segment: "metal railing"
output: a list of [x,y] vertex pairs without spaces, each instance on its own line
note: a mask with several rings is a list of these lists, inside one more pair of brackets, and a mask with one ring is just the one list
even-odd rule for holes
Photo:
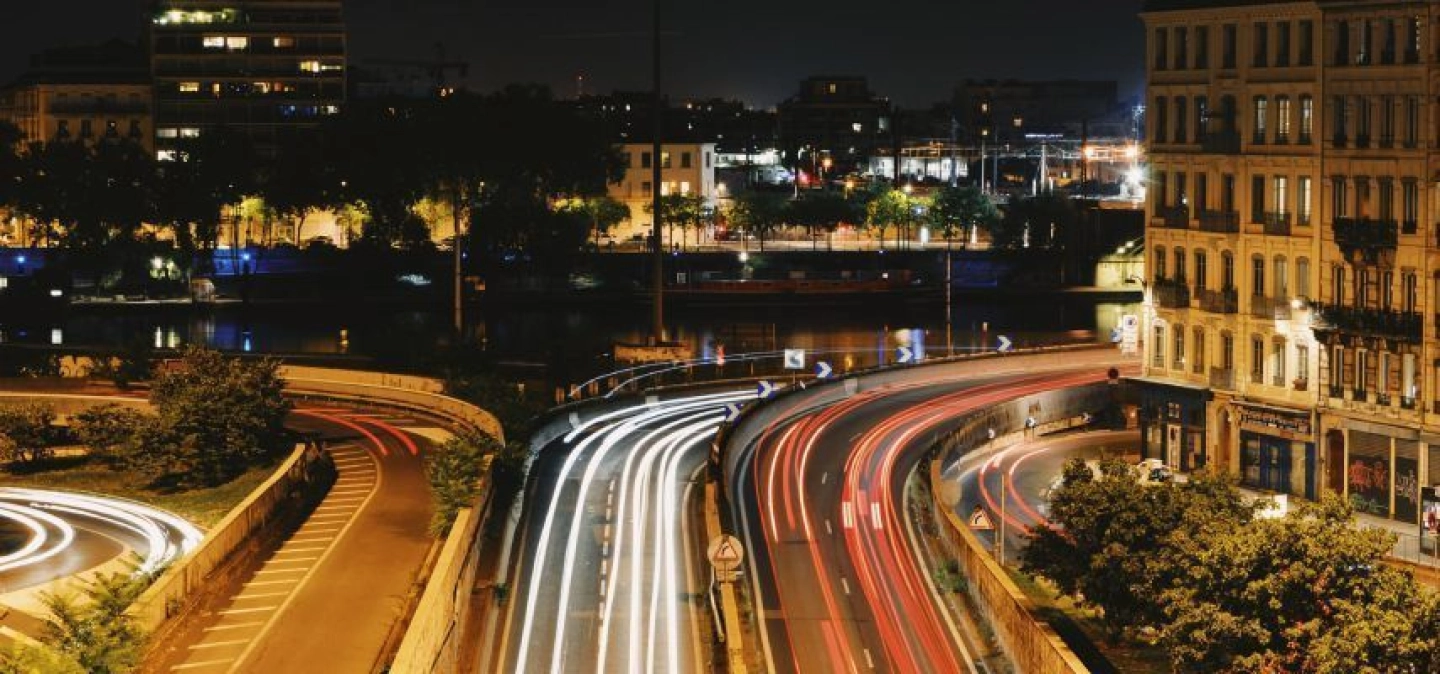
[[1402,342],[1419,343],[1423,332],[1423,319],[1420,313],[1401,311],[1348,307],[1315,303],[1313,307],[1312,327],[1317,332],[1334,332],[1375,336]]
[[1188,229],[1191,217],[1189,208],[1182,206],[1176,206],[1174,207],[1162,207],[1157,210],[1155,215],[1160,220],[1163,227],[1174,229]]
[[1223,314],[1238,314],[1238,291],[1234,288],[1225,288],[1220,290],[1200,289],[1198,293],[1201,309],[1210,313]]
[[1232,211],[1200,211],[1198,218],[1201,231],[1220,233],[1239,233],[1239,221],[1238,212]]
[[1241,148],[1240,133],[1233,131],[1220,131],[1218,132],[1208,132],[1201,144],[1202,151],[1211,154],[1227,154],[1231,155],[1240,154]]
[[1209,371],[1209,387],[1215,389],[1232,390],[1235,388],[1234,383],[1234,370],[1225,368],[1212,367]]
[[1253,295],[1250,299],[1250,315],[1257,318],[1263,318],[1273,320],[1289,320],[1291,316],[1291,307],[1288,301],[1282,298],[1273,298],[1261,295]]
[[1156,301],[1161,307],[1171,309],[1184,309],[1189,308],[1191,299],[1189,286],[1180,280],[1156,279],[1154,288]]
[[1291,232],[1293,214],[1285,212],[1267,212],[1263,214],[1263,222],[1264,234],[1272,236],[1290,236]]

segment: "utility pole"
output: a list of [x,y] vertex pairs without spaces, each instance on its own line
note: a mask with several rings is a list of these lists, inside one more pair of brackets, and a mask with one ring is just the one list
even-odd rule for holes
[[957,155],[958,151],[957,140],[958,123],[952,110],[950,125],[950,186],[953,188],[958,186],[958,160]]
[[464,339],[463,322],[463,282],[462,206],[465,201],[462,184],[457,180],[453,188],[454,197],[452,207],[454,231],[453,242],[454,266],[454,296],[453,315],[455,335],[458,343]]
[[664,258],[662,233],[662,202],[661,198],[662,172],[663,102],[661,88],[661,0],[653,0],[653,33],[652,37],[653,59],[653,109],[652,170],[652,193],[653,287],[654,292],[652,338],[657,347],[666,341],[663,310]]

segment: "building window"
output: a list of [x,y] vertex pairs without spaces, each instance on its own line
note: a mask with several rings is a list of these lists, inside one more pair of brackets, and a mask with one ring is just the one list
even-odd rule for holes
[[1251,342],[1250,367],[1250,378],[1252,383],[1257,384],[1263,384],[1264,378],[1265,342],[1259,335],[1253,335]]
[[1153,328],[1152,355],[1152,367],[1158,369],[1164,368],[1164,327],[1156,324]]
[[1258,96],[1253,99],[1253,135],[1252,142],[1255,144],[1264,144],[1267,133],[1268,99],[1263,96]]
[[1354,388],[1353,393],[1354,400],[1363,401],[1367,399],[1368,383],[1367,373],[1370,359],[1368,350],[1364,349],[1357,349],[1355,353],[1354,364],[1353,382]]
[[1222,27],[1222,69],[1232,70],[1236,68],[1237,54],[1237,26],[1234,24],[1227,24]]
[[1259,254],[1255,254],[1252,258],[1252,267],[1251,294],[1257,296],[1263,296],[1265,293],[1266,269],[1265,258]]
[[1382,25],[1384,43],[1380,55],[1380,62],[1387,65],[1396,64],[1396,21],[1392,18],[1386,18]]
[[1175,69],[1180,70],[1184,70],[1188,68],[1188,34],[1186,28],[1178,26],[1175,30],[1175,42],[1174,57]]
[[1361,21],[1361,31],[1359,37],[1359,43],[1355,61],[1355,65],[1370,65],[1373,61],[1372,44],[1374,29],[1373,22],[1368,19]]
[[1296,209],[1298,224],[1304,226],[1311,225],[1313,207],[1312,203],[1313,195],[1312,180],[1310,176],[1299,176],[1297,184],[1297,205]]
[[1222,267],[1221,290],[1235,290],[1234,275],[1235,271],[1233,254],[1229,251],[1222,251]]
[[660,162],[662,169],[668,169],[672,168],[672,157],[670,152],[662,152],[660,156],[661,158]]
[[1198,26],[1195,30],[1195,67],[1198,69],[1207,69],[1210,67],[1208,54],[1209,48],[1209,39],[1210,35],[1208,26]]
[[1287,176],[1275,176],[1273,179],[1273,195],[1275,211],[1282,216],[1288,212],[1289,196]]
[[681,153],[681,168],[687,169],[692,168],[692,157],[691,153],[687,151]]
[[1193,352],[1192,361],[1192,371],[1196,374],[1202,374],[1205,366],[1205,328],[1196,326],[1193,331],[1193,341],[1192,348]]
[[1174,204],[1178,207],[1183,208],[1188,206],[1187,174],[1183,172],[1176,172],[1175,177],[1175,195]]
[[1331,289],[1332,303],[1338,306],[1344,305],[1346,296],[1346,291],[1345,268],[1339,264],[1332,267],[1332,287]]
[[1221,333],[1221,349],[1220,353],[1221,365],[1221,369],[1227,371],[1234,371],[1234,337],[1229,331]]
[[1289,287],[1288,260],[1283,256],[1277,256],[1273,261],[1273,273],[1274,295],[1275,299],[1283,301],[1290,297]]
[[1174,343],[1172,357],[1172,369],[1178,371],[1183,371],[1185,368],[1185,331],[1184,326],[1178,324],[1173,327],[1172,332]]
[[1345,347],[1336,343],[1332,348],[1329,378],[1330,397],[1339,398],[1343,396],[1344,378],[1346,367]]
[[295,38],[288,36],[278,36],[272,39],[272,47],[276,49],[287,49],[295,47]]
[[1369,269],[1364,268],[1357,270],[1354,281],[1354,287],[1352,291],[1353,300],[1357,308],[1370,308],[1372,296],[1369,294],[1372,287],[1371,280],[1371,273]]
[[1348,216],[1348,181],[1342,176],[1335,176],[1332,180],[1332,207],[1331,218],[1343,218]]
[[1379,219],[1386,222],[1394,221],[1393,197],[1394,195],[1393,180],[1387,177],[1381,178],[1377,181]]
[[[1412,353],[1403,353],[1401,359],[1401,387],[1402,405],[1412,408],[1419,394],[1419,385],[1416,375],[1416,355]],[[1432,465],[1431,474],[1435,474],[1436,467]]]
[[1276,55],[1275,62],[1278,67],[1286,67],[1290,65],[1291,43],[1291,24],[1287,21],[1283,21],[1276,24]]
[[1291,102],[1289,96],[1280,96],[1276,98],[1275,120],[1276,132],[1276,143],[1288,143],[1291,129]]
[[1174,255],[1175,267],[1174,278],[1177,283],[1183,284],[1187,282],[1187,261],[1185,249],[1178,247],[1174,249]]
[[1155,247],[1155,278],[1158,280],[1167,279],[1167,260],[1165,247],[1160,246]]
[[320,62],[316,60],[307,60],[305,61],[301,61],[298,65],[298,70],[307,73],[318,74],[322,70]]
[[1167,66],[1169,56],[1168,51],[1168,30],[1165,28],[1157,28],[1154,33],[1154,70],[1165,70]]
[[226,42],[226,38],[223,36],[205,36],[202,40],[202,46],[206,49],[224,49]]
[[1205,142],[1209,115],[1208,102],[1207,96],[1198,96],[1194,98],[1195,114],[1195,119],[1194,138],[1195,142]]
[[1358,95],[1355,99],[1355,139],[1358,147],[1367,147],[1371,138],[1372,122],[1371,107],[1367,98]]
[[226,37],[225,44],[227,50],[236,51],[243,50],[248,48],[248,37],[238,36],[232,36],[230,37]]
[[1333,63],[1338,66],[1349,65],[1350,41],[1350,30],[1348,21],[1341,20],[1335,23],[1335,47]]
[[1391,310],[1393,306],[1394,271],[1386,270],[1380,274],[1380,298],[1381,308],[1387,311]]
[[178,137],[178,132],[177,128],[165,127],[156,129],[156,134],[157,138],[168,139],[173,139]]
[[1285,341],[1281,339],[1277,339],[1272,345],[1271,361],[1272,381],[1273,386],[1282,388],[1286,386],[1286,366],[1287,346]]
[[1177,97],[1175,100],[1175,126],[1174,143],[1187,143],[1186,135],[1188,130],[1187,111],[1188,113],[1187,100],[1183,97]]
[[1154,104],[1154,128],[1153,139],[1155,143],[1160,144],[1167,142],[1168,124],[1168,120],[1167,99],[1162,96],[1156,98]]
[[1206,251],[1198,249],[1194,251],[1194,259],[1195,275],[1194,282],[1197,289],[1202,290],[1207,287],[1208,263]]
[[1253,67],[1266,67],[1268,64],[1269,46],[1268,35],[1268,24],[1262,23],[1255,23],[1253,26],[1253,44],[1254,48],[1253,63]]
[[[651,152],[641,152],[641,168],[651,168],[652,164],[652,156]],[[647,191],[649,191],[647,187]]]
[[1208,174],[1204,172],[1196,173],[1194,198],[1192,202],[1194,206],[1194,210],[1201,211],[1208,209]]
[[1348,98],[1344,96],[1334,96],[1332,100],[1333,116],[1333,141],[1336,146],[1343,146],[1347,141]]
[[1298,142],[1301,144],[1307,144],[1311,143],[1314,125],[1314,104],[1313,97],[1309,95],[1302,95],[1299,100],[1299,135]]
[[1308,386],[1309,360],[1309,349],[1307,345],[1300,344],[1296,346],[1296,386],[1297,390],[1305,390]]
[[679,184],[679,193],[682,195],[689,195],[691,188],[691,183],[688,181],[681,181]]
[[712,167],[712,153],[708,152],[704,152],[704,168],[708,169]]
[[1405,272],[1402,277],[1403,281],[1403,310],[1408,313],[1413,313],[1418,311],[1418,276],[1413,272]]
[[1299,50],[1297,62],[1299,66],[1308,66],[1313,65],[1313,54],[1314,28],[1312,20],[1302,20],[1299,25],[1299,31],[1298,44]]
[[1263,222],[1265,209],[1265,177],[1262,175],[1252,175],[1251,198],[1251,217],[1250,222],[1255,223],[1259,223]]
[[1393,96],[1381,96],[1380,103],[1380,143],[1382,147],[1392,147],[1394,142],[1395,130],[1395,121],[1394,116],[1395,104]]
[[1404,139],[1406,147],[1412,148],[1417,146],[1419,141],[1420,121],[1420,98],[1411,96],[1406,99],[1406,125]]
[[1296,293],[1298,297],[1311,298],[1309,278],[1310,271],[1308,258],[1301,257],[1296,259]]

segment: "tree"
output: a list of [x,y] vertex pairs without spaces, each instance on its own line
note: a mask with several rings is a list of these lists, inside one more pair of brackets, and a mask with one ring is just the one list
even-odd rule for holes
[[1015,250],[1027,248],[1051,249],[1062,248],[1068,232],[1078,224],[1079,212],[1072,201],[1068,198],[1051,194],[1045,194],[1036,197],[1016,200],[1010,204],[992,232],[992,244],[997,248]]
[[[704,199],[698,195],[670,194],[661,197],[662,222],[670,227],[667,238],[673,243],[674,239],[673,232],[676,225],[681,226],[682,232],[693,228],[698,230],[702,221],[705,207]],[[653,210],[653,205],[647,203],[644,210],[650,214]]]
[[620,223],[631,217],[629,206],[607,195],[587,198],[572,198],[560,202],[559,209],[581,213],[590,223],[595,245],[598,249],[601,236]]
[[878,230],[880,247],[884,248],[885,233],[891,225],[897,227],[897,246],[899,238],[899,232],[915,222],[916,217],[914,212],[916,204],[915,199],[901,190],[893,189],[881,193],[867,204],[866,213],[866,224]]
[[739,195],[735,198],[728,217],[732,224],[758,236],[761,250],[763,250],[766,236],[780,226],[785,217],[787,198],[781,195],[767,192],[751,191]]
[[87,674],[117,674],[130,671],[138,663],[143,652],[145,635],[125,612],[153,580],[147,575],[130,572],[110,573],[98,573],[84,585],[79,598],[66,594],[41,592],[41,602],[50,614],[44,628],[43,643],[76,663]]
[[0,647],[0,674],[88,674],[77,662],[63,654],[42,645],[27,645],[16,642],[7,647]]
[[990,198],[974,186],[956,187],[947,186],[941,189],[932,196],[928,219],[932,227],[943,234],[948,248],[956,234],[960,234],[963,242],[968,229],[974,227],[982,227],[989,231],[999,220],[999,213]]
[[125,468],[129,463],[128,445],[140,428],[149,421],[150,417],[136,410],[111,403],[88,409],[76,415],[72,420],[72,426],[79,441],[87,447],[91,456],[101,461],[113,469]]
[[1436,633],[1434,597],[1417,587],[1409,575],[1381,563],[1394,545],[1394,534],[1385,530],[1354,527],[1352,507],[1338,496],[1326,496],[1320,503],[1301,504],[1282,519],[1258,520],[1246,526],[1212,532],[1207,536],[1180,542],[1177,560],[1188,580],[1162,593],[1170,621],[1162,635],[1178,672],[1248,671],[1288,671],[1336,674],[1343,672],[1433,672]]
[[453,524],[459,509],[474,506],[480,495],[480,480],[489,463],[502,448],[501,443],[492,436],[479,433],[464,433],[449,439],[426,456],[425,470],[430,486],[435,508],[431,526],[432,533],[443,536]]
[[1197,535],[1203,530],[1236,527],[1249,520],[1251,511],[1224,479],[1201,474],[1184,484],[1143,485],[1129,465],[1119,461],[1101,462],[1102,479],[1095,479],[1087,463],[1073,458],[1064,468],[1062,486],[1051,495],[1050,522],[1033,528],[1021,557],[1023,570],[1051,579],[1064,593],[1083,596],[1085,602],[1103,610],[1103,623],[1111,640],[1117,640],[1127,628],[1163,624],[1166,617],[1158,593],[1180,580],[1169,556],[1176,542]]
[[14,466],[30,466],[51,456],[53,444],[58,440],[58,432],[54,425],[56,416],[53,406],[35,403],[28,403],[17,407],[0,409],[0,455]]
[[856,203],[837,192],[811,192],[789,203],[786,220],[791,223],[807,228],[814,242],[818,230],[827,233],[827,239],[844,223],[856,223],[864,218],[863,210],[857,208]]
[[158,429],[149,429],[158,439],[170,439],[159,447],[157,458],[165,476],[184,486],[220,484],[250,467],[271,459],[286,447],[287,434],[282,424],[292,405],[283,395],[284,382],[278,374],[279,362],[272,359],[244,360],[225,356],[215,351],[193,347],[184,354],[179,368],[161,374],[153,381],[151,399],[158,412]]

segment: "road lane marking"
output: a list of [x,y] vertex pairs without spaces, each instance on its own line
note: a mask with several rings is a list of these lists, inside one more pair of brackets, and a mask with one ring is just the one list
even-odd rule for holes
[[822,477],[821,482],[822,485],[827,483],[828,481],[828,471],[822,473]]
[[875,669],[875,664],[869,649],[864,647],[863,651],[866,659],[867,664],[870,669]]
[[265,612],[274,610],[279,607],[275,605],[268,606],[242,609],[228,609],[217,611],[217,614],[226,615]]
[[287,555],[303,552],[312,552],[325,550],[324,549],[329,546],[320,546],[316,547],[309,547],[283,548],[275,553],[274,556]]
[[878,502],[871,502],[871,517],[874,529],[879,530],[883,530],[883,521],[880,507]]
[[842,587],[846,595],[850,595],[851,593],[850,587],[848,581],[845,577],[841,577],[840,579]]
[[289,592],[264,592],[266,593],[248,594],[240,594],[235,597],[236,601],[257,599],[262,598],[281,596],[285,596],[289,594]]
[[825,522],[825,526],[828,534],[833,536],[833,528],[830,520],[826,518]]
[[853,502],[847,501],[842,504],[842,526],[847,529],[851,529],[854,528],[854,511]]
[[256,572],[257,575],[262,574],[291,573],[307,571],[307,567],[298,567],[300,568],[286,569],[263,569]]
[[266,566],[280,565],[290,565],[300,563],[306,563],[319,558],[318,554],[313,556],[293,559],[278,560],[272,559],[266,563]]
[[251,627],[264,624],[264,621],[254,621],[252,622],[247,622],[213,626],[204,628],[204,631],[218,631]]
[[232,640],[197,644],[189,646],[189,649],[195,650],[202,649],[219,648],[239,644],[243,644],[248,642],[248,639],[241,639],[237,640]]
[[286,584],[292,584],[297,582],[297,579],[281,579],[283,580],[265,581],[253,581],[245,585],[245,587],[260,586]]

